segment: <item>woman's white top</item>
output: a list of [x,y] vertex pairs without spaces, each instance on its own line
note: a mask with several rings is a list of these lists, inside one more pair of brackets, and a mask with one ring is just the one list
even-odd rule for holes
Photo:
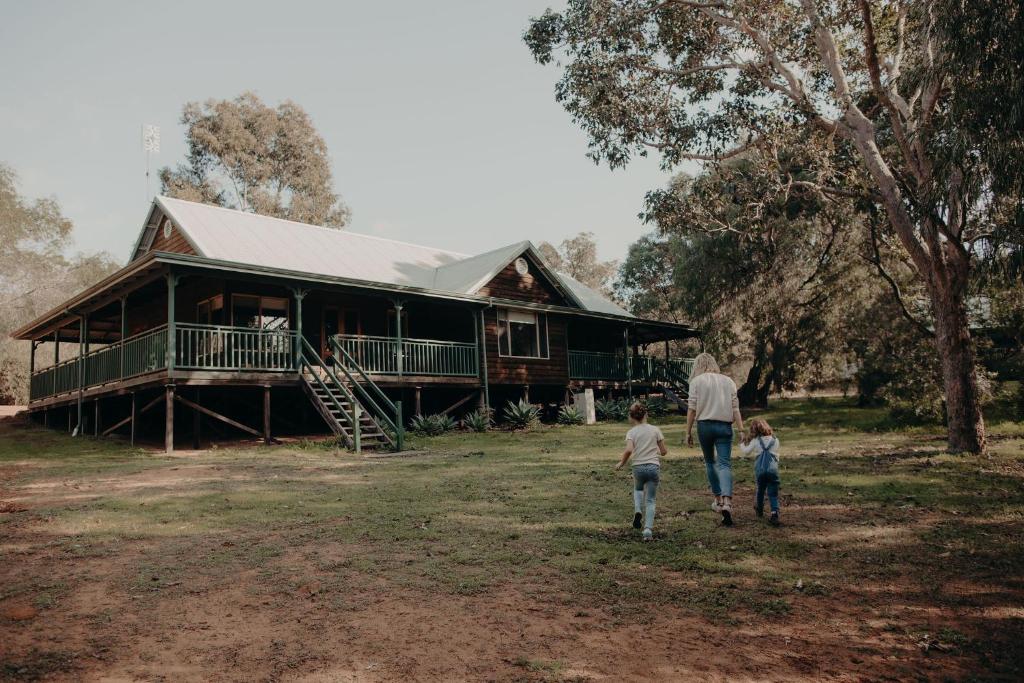
[[696,411],[696,420],[714,420],[733,423],[735,413],[739,408],[736,383],[729,377],[720,373],[706,372],[694,378],[689,385],[688,409]]

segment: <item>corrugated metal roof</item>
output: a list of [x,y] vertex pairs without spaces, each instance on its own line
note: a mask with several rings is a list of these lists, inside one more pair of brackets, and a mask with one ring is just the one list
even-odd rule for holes
[[[203,257],[239,263],[384,284],[407,286],[443,292],[472,295],[515,258],[527,251],[543,264],[543,260],[530,242],[522,241],[474,256],[346,231],[322,227],[235,210],[161,196],[156,199],[157,205],[187,237]],[[629,313],[600,294],[565,274],[547,270],[550,276],[559,280],[562,288],[585,310],[632,317]]]

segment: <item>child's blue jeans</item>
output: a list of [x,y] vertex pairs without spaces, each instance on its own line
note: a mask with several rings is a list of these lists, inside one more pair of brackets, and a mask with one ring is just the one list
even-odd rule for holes
[[779,509],[778,496],[779,492],[780,480],[779,473],[772,471],[768,471],[757,474],[756,505],[757,510],[763,510],[764,500],[766,493],[768,498],[771,512],[777,512]]
[[713,494],[717,496],[733,496],[733,480],[731,468],[731,456],[733,433],[732,423],[714,420],[700,420],[697,425],[699,442],[702,450],[706,468],[707,478]]
[[637,465],[632,468],[634,480],[634,494],[635,512],[641,513],[641,504],[645,504],[645,519],[644,528],[652,529],[655,514],[657,489],[660,481],[660,467],[653,463]]

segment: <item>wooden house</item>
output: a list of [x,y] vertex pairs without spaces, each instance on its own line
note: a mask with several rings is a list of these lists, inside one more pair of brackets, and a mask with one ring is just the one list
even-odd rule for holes
[[[371,444],[401,449],[405,419],[413,412],[461,412],[525,397],[534,402],[559,402],[568,391],[589,386],[599,391],[684,393],[688,361],[668,357],[668,341],[698,336],[695,330],[682,325],[636,318],[599,293],[548,267],[530,242],[520,242],[474,256],[164,197],[154,201],[126,266],[13,333],[13,337],[31,341],[30,413],[45,424],[91,434],[162,432],[167,451],[173,449],[176,435],[199,445],[201,436],[245,432],[270,440],[273,433],[307,433],[327,427],[355,448]],[[70,359],[59,356],[71,343],[78,347]]]

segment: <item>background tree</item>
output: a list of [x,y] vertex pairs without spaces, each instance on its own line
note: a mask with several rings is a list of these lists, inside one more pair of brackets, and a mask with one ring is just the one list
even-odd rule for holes
[[618,265],[617,261],[600,261],[597,256],[597,245],[593,232],[580,232],[576,236],[563,240],[557,248],[547,242],[542,242],[537,248],[549,266],[567,274],[586,285],[596,290],[609,293],[611,281],[615,274]]
[[[739,395],[744,405],[766,406],[770,392],[835,382],[842,363],[843,339],[837,334],[852,292],[860,288],[867,270],[857,253],[856,244],[841,238],[854,213],[847,199],[833,199],[789,185],[791,177],[800,175],[815,147],[805,143],[767,152],[751,150],[695,177],[678,176],[666,190],[648,193],[646,219],[659,227],[659,235],[647,237],[634,246],[620,273],[619,290],[626,292],[635,312],[650,313],[649,307],[676,309],[675,318],[686,317],[705,332],[705,341],[731,365],[744,369]],[[658,255],[668,256],[667,262],[657,264]],[[640,275],[639,284],[629,281]]]
[[0,252],[0,404],[23,404],[28,396],[29,351],[27,342],[13,340],[8,336],[13,330],[63,301],[71,291],[76,293],[117,269],[117,263],[106,253],[65,255],[71,247],[72,222],[62,214],[58,201],[51,198],[29,200],[19,195],[16,174],[7,166],[0,164],[0,240],[5,246]]
[[[896,237],[927,295],[948,409],[949,447],[956,451],[983,452],[985,437],[966,302],[972,267],[979,243],[991,238],[993,213],[1008,185],[995,180],[1004,169],[991,163],[1020,148],[1024,127],[1000,131],[990,138],[992,117],[978,112],[995,106],[975,101],[976,89],[963,87],[968,79],[988,81],[993,68],[1019,69],[1012,60],[1019,50],[1021,7],[1008,0],[973,9],[965,2],[843,0],[838,2],[763,0],[571,0],[565,13],[548,12],[532,20],[524,38],[540,64],[565,58],[564,73],[556,88],[556,97],[590,136],[591,156],[614,167],[625,165],[633,155],[656,151],[668,169],[687,159],[715,162],[767,144],[785,128],[816,131],[836,141],[835,154],[823,158],[792,184],[830,195],[859,192],[886,218],[885,230]],[[859,180],[837,173],[833,159],[849,150],[858,162]],[[1008,77],[1011,87],[1020,87],[1020,76]],[[966,34],[957,32],[965,20],[972,26]],[[1020,90],[1003,94],[1018,103]]]
[[190,102],[183,109],[181,123],[185,125],[188,148],[187,163],[172,169],[165,167],[160,172],[162,192],[170,196],[318,225],[340,228],[349,223],[350,211],[334,191],[327,147],[307,113],[294,102],[286,101],[274,108],[267,106],[253,92],[246,92],[232,100],[209,100],[204,103]]

